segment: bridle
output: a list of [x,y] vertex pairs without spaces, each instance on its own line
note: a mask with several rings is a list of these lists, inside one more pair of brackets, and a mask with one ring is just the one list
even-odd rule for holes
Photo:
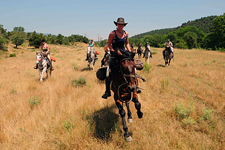
[[41,54],[41,58],[40,59],[36,59],[38,62],[39,60],[39,64],[44,58],[42,52]]
[[[126,78],[127,77],[134,78],[135,82],[135,88],[136,90],[137,77],[136,73],[135,75],[126,74],[123,72],[122,63],[124,61],[130,60],[133,61],[133,58],[124,58],[120,60],[120,71],[123,77],[124,81],[123,83],[119,85],[117,91],[118,89],[117,94],[118,92],[118,97],[121,102],[124,102],[124,99],[123,101],[119,93],[120,91],[120,87],[124,85],[125,86],[129,84],[129,83]],[[133,99],[133,92],[131,92],[131,97],[129,101],[125,101],[128,103]]]

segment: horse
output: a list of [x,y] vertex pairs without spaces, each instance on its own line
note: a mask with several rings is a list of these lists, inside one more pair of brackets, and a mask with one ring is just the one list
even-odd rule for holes
[[145,63],[146,61],[148,65],[149,63],[149,59],[151,55],[150,49],[146,49],[144,53],[145,61]]
[[94,48],[89,46],[88,46],[87,50],[88,56],[88,66],[90,70],[90,65],[92,62],[92,70],[94,70],[95,60]]
[[36,58],[38,62],[38,67],[40,79],[40,82],[44,81],[43,80],[43,75],[45,71],[46,73],[46,78],[48,78],[48,73],[49,73],[51,77],[51,71],[50,66],[47,59],[47,55],[45,53],[41,52],[36,52]]
[[169,64],[168,65],[168,68],[170,66],[170,62],[172,58],[173,54],[170,49],[171,48],[166,48],[165,51],[165,65]]
[[137,51],[139,59],[140,59],[141,56],[143,52],[143,49],[140,47],[138,47]]
[[114,59],[118,60],[119,62],[114,68],[110,68],[114,70],[115,71],[111,74],[112,80],[111,88],[114,93],[114,98],[117,108],[118,106],[120,116],[121,116],[123,124],[124,136],[126,142],[130,142],[132,139],[131,135],[128,131],[128,128],[126,124],[125,113],[125,111],[123,107],[123,103],[125,103],[127,108],[128,118],[128,123],[132,123],[133,121],[131,114],[130,108],[129,107],[129,103],[130,101],[134,102],[137,112],[138,118],[142,118],[143,117],[143,113],[141,110],[141,105],[139,101],[138,100],[137,91],[138,87],[138,83],[137,78],[139,78],[139,77],[136,73],[134,59],[133,60],[134,54],[131,56],[127,57],[123,54],[121,52],[117,52],[119,57],[111,57],[111,62],[113,58]]

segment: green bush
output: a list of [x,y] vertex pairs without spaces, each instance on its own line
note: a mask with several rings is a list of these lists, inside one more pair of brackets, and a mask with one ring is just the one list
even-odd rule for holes
[[81,86],[81,87],[85,85],[86,85],[87,81],[86,83],[86,78],[80,77],[80,78],[72,80],[71,84],[73,85],[71,86],[77,87]]
[[152,67],[150,64],[144,63],[144,66],[143,71],[148,72],[149,72],[151,67]]
[[182,104],[177,104],[179,103],[175,102],[176,104],[174,108],[176,109],[174,109],[175,111],[176,117],[179,119],[183,119],[189,117],[191,113],[194,109],[194,105],[193,107],[192,104],[190,106]]
[[39,104],[40,104],[41,100],[38,96],[34,96],[33,98],[28,100],[29,106],[30,104],[31,109],[35,106]]
[[16,57],[16,56],[15,52],[14,54],[10,54],[9,57]]

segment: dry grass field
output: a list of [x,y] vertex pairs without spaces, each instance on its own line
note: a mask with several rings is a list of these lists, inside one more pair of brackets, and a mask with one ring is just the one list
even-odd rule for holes
[[[37,49],[23,45],[16,49],[9,47],[9,52],[1,52],[0,61],[0,150],[6,150],[10,149],[15,150],[42,150],[69,149],[112,150],[127,149],[132,150],[173,149],[220,150],[225,149],[225,53],[201,50],[184,50],[174,49],[175,54],[175,58],[170,67],[165,67],[163,61],[161,48],[152,48],[153,56],[150,60],[150,64],[145,66],[143,70],[137,72],[148,80],[145,82],[139,82],[141,88],[143,88],[142,93],[138,95],[144,114],[142,120],[137,117],[136,110],[133,103],[130,103],[134,123],[128,124],[128,130],[131,132],[133,140],[128,143],[125,142],[123,136],[122,122],[112,96],[106,100],[101,98],[105,88],[104,83],[100,81],[96,78],[96,71],[100,66],[100,59],[104,56],[103,48],[95,48],[100,52],[99,59],[96,64],[95,71],[88,70],[86,61],[84,61],[86,56],[86,44],[77,43],[73,46],[50,45],[51,56],[57,59],[54,65],[54,70],[51,77],[40,83],[39,80],[38,70],[33,69],[36,59],[36,53]],[[9,57],[11,53],[15,53],[17,57]],[[82,78],[86,84],[78,83]]]

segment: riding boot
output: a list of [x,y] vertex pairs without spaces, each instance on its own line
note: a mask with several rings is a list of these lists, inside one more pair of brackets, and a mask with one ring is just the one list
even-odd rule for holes
[[34,69],[38,69],[38,64],[36,62],[36,67],[35,65]]
[[96,54],[95,55],[95,60],[98,60],[98,58]]
[[50,65],[51,63],[51,67],[50,68],[52,72],[54,69],[51,61]]
[[88,60],[88,54],[87,54],[85,62],[86,61]]
[[111,96],[110,86],[111,80],[108,78],[107,77],[105,81],[106,85],[106,90],[104,94],[103,93],[102,98],[106,99],[108,99],[106,98]]

